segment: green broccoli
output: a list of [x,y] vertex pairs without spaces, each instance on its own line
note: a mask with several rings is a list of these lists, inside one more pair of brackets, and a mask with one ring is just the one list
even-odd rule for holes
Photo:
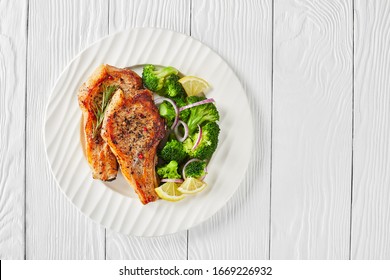
[[199,179],[205,175],[206,175],[205,169],[206,165],[206,162],[204,161],[192,161],[194,162],[190,162],[186,167],[184,171],[186,176],[187,177],[191,177]]
[[168,127],[171,127],[175,119],[176,114],[174,109],[172,105],[168,102],[164,101],[159,107],[159,112],[160,116],[164,118],[166,121]]
[[[172,104],[166,101],[165,101],[159,105],[159,113],[166,121],[168,127],[171,127],[175,119],[176,114]],[[178,108],[185,106],[187,104],[184,98],[171,98],[171,100],[175,102]],[[183,110],[183,111],[179,113],[179,117],[182,121],[186,122],[188,119],[190,112],[190,110]]]
[[157,68],[153,65],[144,65],[142,76],[142,79],[145,87],[152,91],[156,92],[162,89],[164,82],[165,78],[172,74],[176,75],[178,74],[178,70],[170,66],[165,67],[160,69],[155,69]]
[[[188,105],[187,104],[185,97],[181,96],[179,97],[173,97],[172,99],[176,104],[178,108]],[[182,121],[187,122],[190,115],[190,110],[184,110],[179,113],[179,117]]]
[[184,149],[183,144],[175,139],[171,139],[173,140],[168,141],[159,153],[160,158],[164,160],[165,162],[169,162],[173,160],[179,163],[181,163],[187,156],[187,155]]
[[[191,111],[190,112],[190,115],[187,121],[187,124],[189,128],[189,133],[191,134],[195,131],[196,131],[198,125],[202,126],[205,122],[214,122],[219,120],[219,113],[216,107],[213,103],[207,103],[205,104],[196,106],[189,109],[183,110],[183,112],[187,110]],[[195,103],[201,101],[205,99],[204,97],[192,96],[187,98],[187,103],[190,104]]]
[[192,149],[196,140],[198,139],[199,132],[196,133],[187,138],[183,143],[184,149],[188,155],[192,158],[197,158],[203,160],[207,160],[211,158],[217,147],[219,139],[218,140],[220,129],[216,122],[210,122],[202,127],[202,136],[200,142],[197,147],[193,151]]
[[157,174],[161,177],[159,178],[176,179],[180,179],[182,175],[178,174],[178,163],[175,161],[170,161],[167,165],[157,168]]
[[169,75],[169,76],[165,78],[164,83],[162,89],[159,93],[160,93],[165,96],[170,98],[175,97],[179,98],[187,96],[184,89],[180,82],[177,81],[181,78],[177,75]]

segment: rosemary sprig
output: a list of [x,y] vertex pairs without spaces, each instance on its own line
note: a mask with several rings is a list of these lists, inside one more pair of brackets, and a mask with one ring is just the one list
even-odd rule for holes
[[100,106],[95,102],[94,101],[93,107],[93,111],[96,118],[96,122],[93,126],[93,137],[94,139],[97,135],[97,134],[101,127],[104,117],[105,112],[107,108],[109,102],[114,92],[117,90],[118,86],[110,85],[112,86],[104,86],[102,94],[102,100]]

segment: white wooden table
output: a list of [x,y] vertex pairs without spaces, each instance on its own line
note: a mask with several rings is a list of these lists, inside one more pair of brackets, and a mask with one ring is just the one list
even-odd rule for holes
[[[208,0],[99,0],[0,0],[0,259],[390,259],[390,0],[252,0],[248,1]],[[245,87],[254,118],[255,146],[246,178],[231,201],[210,220],[190,230],[156,238],[134,238],[111,232],[82,215],[62,194],[49,170],[44,151],[43,132],[44,111],[51,89],[62,70],[76,54],[98,39],[124,29],[143,26],[167,28],[191,35],[218,52],[232,67]]]

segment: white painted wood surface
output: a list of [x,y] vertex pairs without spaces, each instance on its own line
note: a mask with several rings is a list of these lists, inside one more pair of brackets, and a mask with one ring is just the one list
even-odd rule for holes
[[351,248],[351,258],[356,259],[390,259],[390,112],[390,7],[389,1],[367,1],[357,0],[355,6],[355,63],[354,102],[355,106],[354,115],[354,149],[353,172],[354,176],[353,193]]
[[[24,207],[25,185],[24,179],[25,175],[25,101],[27,26],[27,1],[16,1],[9,0],[5,1],[0,1],[0,94],[1,98],[0,105],[0,259],[24,259]],[[14,13],[10,13],[11,9]]]
[[[390,1],[356,0],[255,0],[245,1],[223,0],[210,1],[202,0],[146,0],[55,1],[35,0],[16,1],[0,0],[0,90],[2,98],[0,106],[0,259],[245,259],[390,259],[390,210],[388,164],[390,131],[388,127],[390,57],[389,53]],[[188,231],[157,238],[143,238],[129,237],[106,230],[85,217],[69,203],[56,185],[45,158],[42,130],[46,101],[57,77],[72,58],[91,43],[111,33],[136,26],[162,27],[190,34],[215,50],[230,64],[244,85],[254,118],[255,144],[247,175],[236,194],[229,203],[210,220]]]
[[349,255],[352,140],[352,1],[304,1],[284,0],[275,2],[274,41],[274,82],[272,163],[271,210],[271,259],[348,259]]

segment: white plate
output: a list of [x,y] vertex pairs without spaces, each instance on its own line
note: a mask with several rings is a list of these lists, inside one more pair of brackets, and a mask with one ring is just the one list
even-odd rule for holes
[[[238,79],[228,65],[213,51],[198,41],[185,35],[166,30],[146,28],[137,28],[118,33],[100,40],[79,54],[66,68],[59,78],[53,90],[47,106],[45,128],[45,144],[48,160],[57,182],[61,189],[77,208],[88,217],[115,231],[136,236],[156,236],[172,233],[192,227],[211,217],[229,200],[238,187],[245,174],[251,154],[253,138],[252,120],[246,95]],[[80,124],[81,112],[78,106],[77,95],[78,89],[98,65],[103,63],[123,67],[146,64],[169,65],[174,66],[186,75],[195,75],[203,78],[209,82],[214,89],[207,95],[214,98],[221,117],[220,124],[221,129],[219,145],[208,167],[208,175],[205,180],[209,185],[204,191],[194,196],[190,196],[181,201],[174,203],[161,200],[145,205],[141,204],[130,186],[120,178],[108,184],[92,179],[91,172],[83,153],[80,143]]]

